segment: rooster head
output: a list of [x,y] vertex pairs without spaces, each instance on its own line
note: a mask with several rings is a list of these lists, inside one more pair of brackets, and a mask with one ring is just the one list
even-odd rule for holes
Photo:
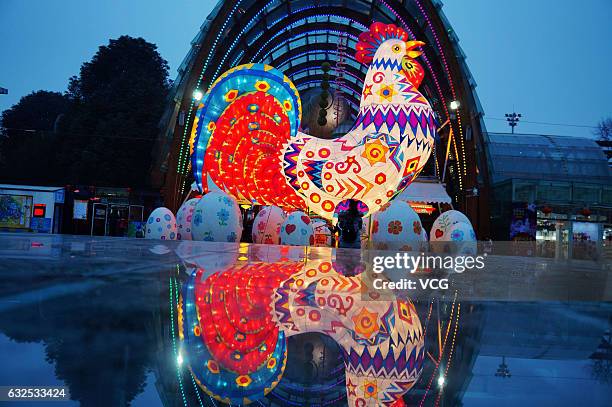
[[357,61],[369,65],[374,61],[378,61],[384,66],[394,66],[405,75],[408,81],[418,88],[424,77],[424,69],[416,60],[423,52],[417,48],[426,44],[421,41],[410,40],[405,30],[392,24],[385,24],[378,22],[374,22],[368,31],[361,33],[356,48],[356,57]]

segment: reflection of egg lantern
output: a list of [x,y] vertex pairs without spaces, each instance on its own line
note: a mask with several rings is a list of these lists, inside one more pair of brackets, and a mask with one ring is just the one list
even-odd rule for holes
[[462,213],[456,210],[450,210],[441,214],[434,222],[431,229],[430,234],[430,240],[431,242],[447,240],[443,238],[447,230],[453,225],[459,223],[466,223],[471,226],[470,220]]
[[197,203],[194,210],[192,220],[192,236],[193,240],[198,240],[220,242],[239,242],[242,231],[242,217],[237,202],[224,192],[215,192],[206,193]]
[[[233,266],[236,262],[238,258],[240,243],[212,243],[204,245],[200,242],[182,241],[174,251],[188,267],[196,266],[203,269],[208,273],[221,271]],[[219,255],[221,251],[223,255]]]
[[281,246],[271,245],[251,245],[249,248],[249,259],[253,261],[258,261],[262,262],[271,263],[279,262],[282,256],[281,252],[279,250]]
[[425,228],[422,228],[421,232],[421,236],[422,242],[421,247],[420,245],[422,251],[428,251],[429,249],[429,239],[426,231]]
[[273,245],[251,245],[249,248],[249,260],[269,263],[293,261],[303,261],[306,256],[307,252],[304,247],[293,247]]
[[311,245],[314,243],[314,232],[310,218],[304,213],[300,211],[295,211],[289,215],[281,226],[280,239],[282,245],[304,246]]
[[280,244],[280,231],[282,223],[285,221],[286,217],[282,209],[275,206],[269,206],[263,208],[256,216],[253,223],[252,237],[253,243],[274,244]]
[[170,249],[166,246],[162,244],[157,244],[150,248],[149,249],[150,252],[159,255],[164,255],[170,252]]
[[176,219],[177,223],[177,240],[192,240],[191,231],[191,226],[193,214],[196,205],[199,200],[198,198],[194,198],[185,202],[178,210]]
[[145,237],[148,239],[174,240],[176,237],[176,221],[174,215],[168,208],[161,207],[154,210],[148,218],[145,231]]
[[408,203],[398,200],[394,200],[386,207],[373,215],[372,236],[373,248],[381,250],[401,250],[405,251],[420,250],[422,242],[422,225],[418,216]]
[[322,246],[327,247],[331,246],[332,242],[332,234],[326,222],[321,220],[317,220],[312,223],[314,234],[314,246]]

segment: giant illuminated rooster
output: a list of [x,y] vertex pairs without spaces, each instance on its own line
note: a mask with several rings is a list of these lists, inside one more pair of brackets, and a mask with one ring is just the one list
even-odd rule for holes
[[436,121],[431,106],[418,89],[424,75],[423,67],[415,60],[422,52],[416,49],[425,43],[409,40],[406,31],[393,25],[373,23],[368,31],[361,34],[357,46],[356,60],[369,66],[364,83],[358,117],[351,131],[340,138],[327,141],[300,132],[301,106],[299,94],[290,79],[271,66],[260,64],[240,65],[226,72],[215,81],[199,105],[192,133],[193,140],[192,166],[198,187],[205,193],[210,182],[242,201],[260,204],[309,209],[328,219],[332,219],[337,205],[345,199],[356,199],[366,204],[372,214],[415,179],[429,157],[436,134]]

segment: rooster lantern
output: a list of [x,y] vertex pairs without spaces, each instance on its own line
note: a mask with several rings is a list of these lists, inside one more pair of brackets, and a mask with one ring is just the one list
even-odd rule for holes
[[332,221],[337,205],[348,198],[362,201],[373,214],[415,179],[429,158],[436,136],[436,119],[430,104],[418,89],[425,71],[415,59],[423,53],[417,49],[425,43],[418,41],[409,41],[406,31],[391,24],[373,23],[368,31],[361,34],[357,44],[356,60],[369,66],[363,88],[358,116],[350,132],[336,139],[325,140],[300,132],[302,107],[298,91],[289,78],[273,67],[261,64],[240,65],[226,72],[215,81],[199,105],[193,129],[192,166],[198,188],[207,193],[211,182],[240,201],[291,208],[309,209]]

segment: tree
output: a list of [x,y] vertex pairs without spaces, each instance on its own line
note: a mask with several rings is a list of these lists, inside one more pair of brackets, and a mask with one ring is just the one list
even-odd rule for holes
[[164,108],[169,87],[167,62],[157,53],[157,47],[141,38],[122,36],[101,47],[91,61],[83,64],[79,76],[71,77],[67,93],[71,103],[70,111],[62,125],[63,137],[62,153],[58,160],[66,171],[66,182],[113,186],[146,186],[148,178],[148,173],[151,163],[151,150],[158,131],[157,125]]
[[612,118],[607,118],[601,120],[597,126],[597,129],[595,130],[595,134],[598,138],[599,141],[612,141]]
[[57,182],[59,174],[54,163],[54,156],[58,149],[58,136],[56,131],[61,118],[69,109],[69,99],[60,93],[40,90],[25,96],[16,104],[2,113],[2,133],[0,137],[0,182],[27,183],[35,182],[39,184],[48,184]]

